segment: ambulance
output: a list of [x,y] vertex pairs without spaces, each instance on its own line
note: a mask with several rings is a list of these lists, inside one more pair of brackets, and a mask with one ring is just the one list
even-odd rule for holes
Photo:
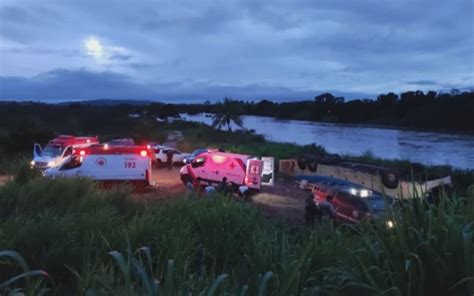
[[55,167],[63,163],[65,159],[73,154],[75,150],[99,143],[98,137],[78,137],[70,135],[61,135],[52,140],[43,148],[39,144],[35,143],[33,153],[33,159],[30,164],[32,168],[40,170]]
[[180,171],[180,176],[182,181],[185,185],[191,182],[198,181],[201,185],[206,185],[210,183],[214,185],[224,181],[235,186],[247,186],[249,189],[260,190],[261,186],[261,176],[263,165],[262,161],[249,155],[222,152],[218,151],[209,151],[200,154],[190,163],[182,167]]
[[132,183],[136,185],[152,185],[152,164],[151,156],[153,151],[144,146],[110,146],[106,145],[94,145],[84,148],[76,150],[76,152],[66,158],[65,161],[58,166],[49,168],[43,172],[43,176],[52,178],[59,177],[84,177],[99,181],[107,181]]

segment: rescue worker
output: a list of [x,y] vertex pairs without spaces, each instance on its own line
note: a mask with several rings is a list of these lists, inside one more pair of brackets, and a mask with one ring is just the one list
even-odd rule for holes
[[173,156],[173,152],[170,150],[169,149],[166,153],[167,159],[167,166],[168,170],[172,170],[173,166],[172,160]]
[[316,214],[317,216],[318,209],[316,205],[313,200],[314,196],[312,192],[306,199],[305,202],[305,219],[306,225],[311,227],[314,226],[315,220]]
[[206,186],[204,190],[205,190],[206,196],[207,197],[209,198],[213,196],[216,191],[215,187],[214,187],[210,181],[209,181],[207,186]]
[[324,216],[325,217],[331,220],[334,218],[335,213],[335,209],[332,203],[332,196],[328,195],[324,200],[320,202],[316,205],[318,210],[317,209],[317,214],[318,222],[321,223],[321,222]]
[[250,191],[248,187],[246,186],[239,186],[238,191],[239,196],[245,201],[250,201]]
[[305,201],[305,220],[307,226],[314,226],[315,220],[319,223],[321,223],[324,217],[331,220],[334,218],[335,213],[335,209],[332,203],[332,196],[328,195],[325,200],[315,203],[313,199],[314,196],[312,192]]
[[222,194],[225,195],[227,195],[229,193],[228,190],[227,181],[227,177],[223,177],[222,181],[219,184],[217,188],[217,191]]

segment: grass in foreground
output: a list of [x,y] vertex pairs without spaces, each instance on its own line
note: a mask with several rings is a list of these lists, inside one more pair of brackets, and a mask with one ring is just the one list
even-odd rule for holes
[[26,272],[19,256],[1,257],[6,253],[0,253],[0,288],[3,293],[19,288],[38,293],[46,289],[47,294],[132,295],[185,295],[194,294],[217,295],[225,292],[235,295],[380,295],[466,295],[474,289],[474,191],[467,198],[445,199],[437,208],[417,200],[393,212],[396,228],[390,231],[381,225],[362,225],[356,228],[326,225],[313,229],[288,229],[264,220],[255,207],[221,197],[211,200],[196,200],[181,198],[158,204],[136,203],[125,187],[103,192],[88,180],[48,180],[39,178],[20,184],[11,182],[0,188],[0,245],[2,250],[15,250],[36,273],[32,273],[27,283],[22,278],[10,283],[6,281]]

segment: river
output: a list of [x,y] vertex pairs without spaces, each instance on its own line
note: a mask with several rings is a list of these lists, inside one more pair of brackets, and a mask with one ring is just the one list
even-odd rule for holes
[[[457,168],[466,169],[474,169],[474,134],[470,134],[424,131],[406,130],[391,128],[372,127],[356,125],[323,123],[293,120],[282,120],[269,117],[249,116],[242,116],[245,129],[254,129],[258,134],[262,134],[268,140],[278,142],[286,142],[304,145],[314,143],[322,146],[330,153],[359,156],[369,150],[373,156],[388,159],[407,159],[413,162],[417,162],[427,165],[450,165]],[[182,114],[183,119],[211,124],[212,119],[202,114],[192,115]]]

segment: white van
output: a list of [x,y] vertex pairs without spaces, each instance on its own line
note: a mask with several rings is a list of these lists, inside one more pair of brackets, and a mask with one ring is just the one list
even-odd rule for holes
[[182,167],[180,173],[181,179],[185,185],[196,180],[203,185],[210,183],[214,184],[219,183],[225,180],[228,183],[238,186],[244,185],[251,189],[259,190],[261,186],[261,174],[263,165],[262,161],[249,155],[230,153],[215,151],[208,151],[200,154],[189,164]]
[[86,177],[100,181],[117,181],[130,182],[139,185],[152,185],[152,174],[151,159],[152,151],[145,146],[117,146],[109,147],[106,145],[95,145],[79,150],[72,155],[59,166],[47,169],[42,174],[47,177]]

